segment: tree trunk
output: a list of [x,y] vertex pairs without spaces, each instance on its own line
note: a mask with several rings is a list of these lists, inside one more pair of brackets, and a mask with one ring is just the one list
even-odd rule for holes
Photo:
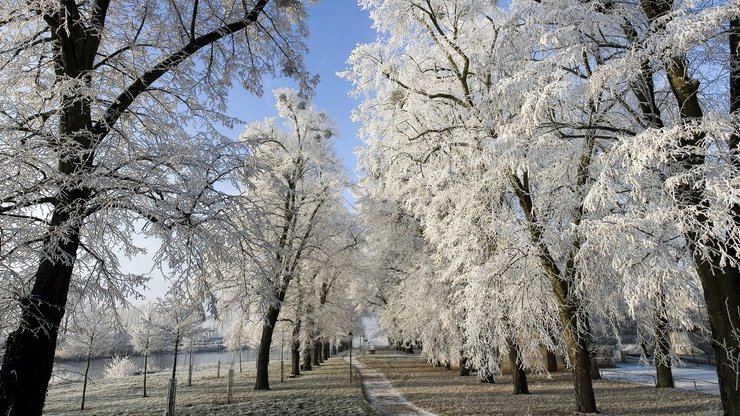
[[[19,328],[8,335],[6,342],[2,365],[0,369],[0,416],[33,416],[42,414],[48,383],[51,377],[59,325],[64,314],[70,282],[73,270],[73,264],[65,264],[60,260],[56,262],[43,258],[35,275],[31,293],[20,301],[22,309]],[[58,248],[72,259],[76,257],[79,241],[78,229],[71,233],[68,242],[60,244]],[[68,213],[57,207],[54,213],[51,223],[58,225],[70,218]]]
[[86,363],[86,367],[84,375],[83,384],[83,389],[80,410],[84,410],[86,394],[86,390],[91,359],[92,351],[88,351]]
[[300,376],[300,343],[296,341],[293,345],[291,349],[291,372],[292,376]]
[[553,352],[548,350],[547,352],[546,350],[547,371],[552,373],[558,371],[557,358],[556,354]]
[[507,339],[508,349],[508,356],[512,372],[513,390],[513,394],[517,395],[522,394],[529,394],[527,378],[520,352],[518,347],[513,339],[509,338]]
[[178,355],[180,342],[180,335],[179,332],[176,336],[174,354],[173,360],[173,364],[171,378],[173,380],[175,380],[176,376],[176,371]]
[[194,337],[191,336],[189,354],[189,361],[188,376],[188,380],[187,384],[188,386],[192,386],[192,382],[193,362],[193,349]]
[[567,324],[566,334],[566,338],[568,345],[569,358],[573,368],[575,393],[576,395],[576,411],[582,413],[598,413],[596,406],[591,376],[591,361],[587,343],[585,337],[579,335],[574,327],[575,323],[571,324]]
[[254,390],[269,390],[269,366],[271,343],[274,330],[280,311],[280,307],[278,303],[269,307],[265,322],[263,326],[260,342],[258,349],[257,366],[257,372]]
[[303,351],[303,364],[302,369],[305,371],[312,371],[312,357],[313,353],[310,342],[307,342]]
[[317,340],[313,342],[312,354],[312,365],[315,366],[320,366],[321,350],[321,345],[320,341]]
[[467,361],[468,361],[467,357],[464,355],[462,350],[460,351],[459,372],[459,376],[469,376],[470,374],[470,369],[469,369]]
[[656,328],[656,345],[654,355],[654,362],[656,369],[656,388],[674,388],[674,381],[672,373],[670,351],[671,347],[670,340],[670,336],[667,317],[664,315],[665,307],[662,293],[660,293],[656,310],[655,322]]
[[726,265],[724,269],[697,260],[699,275],[701,279],[708,312],[713,341],[712,345],[714,350],[721,398],[725,415],[732,416],[740,415],[740,394],[737,389],[737,361],[740,354],[740,347],[736,333],[737,329],[736,323],[740,317],[736,315],[740,309],[740,274],[737,269]]
[[147,397],[147,378],[148,358],[148,354],[146,351],[144,354],[144,360],[143,381],[143,397]]
[[591,351],[590,356],[590,366],[591,372],[590,370],[592,380],[601,380],[601,373],[600,373],[598,364],[597,357],[595,356],[593,351]]
[[300,376],[300,333],[301,321],[302,320],[298,319],[295,324],[293,329],[291,341],[291,376]]

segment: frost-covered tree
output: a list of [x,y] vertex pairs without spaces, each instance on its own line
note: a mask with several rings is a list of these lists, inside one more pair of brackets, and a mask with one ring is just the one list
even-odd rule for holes
[[139,250],[129,240],[134,221],[143,218],[149,231],[186,224],[192,201],[217,192],[209,185],[224,173],[222,153],[229,143],[217,130],[218,124],[234,125],[223,113],[228,90],[236,80],[249,91],[261,92],[261,76],[268,73],[297,77],[306,88],[311,83],[302,64],[305,1],[221,0],[181,1],[35,0],[23,3],[8,1],[0,2],[0,65],[4,82],[0,88],[1,169],[2,275],[3,300],[20,299],[13,307],[1,306],[19,327],[9,335],[0,375],[0,414],[40,415],[51,370],[58,329],[75,269],[81,260],[104,265],[111,292],[122,297],[134,291],[139,281],[122,278],[111,247],[117,246],[129,254]]
[[114,330],[117,326],[114,310],[97,299],[84,298],[76,301],[69,312],[69,318],[59,351],[59,356],[82,358],[86,359],[85,371],[83,377],[83,386],[80,410],[84,410],[87,384],[91,359],[110,351],[116,342]]
[[[197,299],[190,298],[186,293],[175,290],[173,290],[163,299],[158,299],[156,305],[156,312],[159,318],[156,324],[158,328],[164,335],[164,341],[167,349],[173,352],[173,362],[171,376],[172,383],[176,379],[177,361],[186,340],[191,340],[199,334],[202,330],[202,325],[205,320],[205,313],[203,307],[203,303]],[[192,348],[190,352],[192,355]]]
[[327,114],[317,109],[297,91],[289,89],[277,89],[274,93],[278,118],[269,118],[264,121],[250,124],[240,138],[250,147],[255,167],[260,170],[252,181],[253,186],[243,192],[243,197],[253,201],[262,213],[258,225],[265,239],[267,250],[259,254],[270,261],[256,272],[255,284],[261,297],[258,310],[262,325],[258,351],[256,389],[269,389],[268,368],[272,336],[290,285],[300,270],[305,259],[321,245],[316,232],[328,219],[336,207],[344,204],[341,192],[346,183],[344,169],[334,153],[331,140],[336,134],[336,128]]
[[[630,84],[629,100],[633,102],[637,134],[624,137],[610,157],[611,166],[619,167],[602,174],[596,200],[611,206],[624,200],[614,196],[616,192],[631,197],[638,205],[632,221],[638,224],[645,221],[672,222],[684,239],[700,281],[709,316],[724,414],[740,414],[740,395],[737,390],[738,362],[740,343],[737,327],[740,294],[738,252],[738,223],[737,180],[740,175],[738,160],[738,113],[740,109],[740,56],[739,48],[740,21],[737,17],[737,5],[732,2],[709,3],[696,6],[680,3],[649,1],[627,8],[609,6],[604,12],[609,15],[638,17],[624,20],[623,35],[628,44],[624,58],[606,72],[610,78],[628,80]],[[662,203],[655,203],[646,198],[656,187],[661,190]],[[613,180],[618,174],[621,180],[617,188]]]
[[131,340],[131,344],[135,352],[143,355],[144,359],[143,370],[143,397],[147,397],[147,387],[148,359],[152,352],[162,351],[167,345],[167,332],[163,329],[167,326],[161,321],[162,317],[157,309],[157,304],[153,302],[147,302],[133,314],[129,321],[127,330]]
[[[629,197],[631,204],[660,208],[626,220],[633,227],[648,224],[661,233],[677,226],[699,270],[735,270],[737,221],[732,219],[734,213],[737,135],[731,117],[715,114],[700,121],[699,97],[712,109],[727,109],[716,97],[730,96],[730,105],[738,105],[734,94],[727,92],[727,79],[736,84],[737,34],[736,8],[726,2],[698,7],[667,2],[644,2],[639,4],[585,3],[576,1],[512,2],[504,12],[488,1],[366,1],[361,4],[369,8],[379,34],[377,42],[355,48],[347,75],[358,87],[358,94],[367,94],[357,112],[367,146],[362,158],[365,170],[376,181],[375,198],[395,200],[423,225],[422,235],[431,245],[431,259],[454,267],[439,270],[446,280],[468,288],[477,266],[489,263],[489,271],[497,277],[516,256],[501,255],[502,239],[488,228],[515,230],[525,235],[529,253],[536,259],[554,297],[575,380],[577,409],[586,412],[597,410],[590,379],[589,340],[595,324],[613,321],[623,290],[599,272],[613,248],[597,242],[607,231],[594,232],[593,224],[607,225]],[[721,379],[730,380],[735,372],[731,311],[723,310],[733,279],[708,279],[708,273],[702,281],[708,307],[714,301],[718,323],[714,338],[718,356],[728,358],[718,368]],[[656,300],[651,326],[665,327],[668,304],[688,294],[671,291],[672,299]],[[655,299],[655,273],[632,270],[627,278],[638,278],[641,295]],[[488,328],[495,339],[506,339],[505,326],[481,320],[469,330]],[[668,287],[679,288],[687,263],[679,261]],[[640,250],[652,257],[651,239],[641,237]],[[543,315],[531,314],[542,328],[554,328]],[[723,395],[725,408],[732,409],[726,398],[738,396],[728,388]],[[507,319],[513,312],[500,305],[499,316]],[[725,29],[730,28],[730,54],[726,50]],[[467,315],[478,306],[468,298]],[[698,76],[708,85],[700,94]],[[506,284],[497,287],[513,296]],[[612,233],[624,232],[624,228],[612,227]],[[731,71],[721,68],[729,59]],[[451,252],[453,261],[442,261]],[[701,74],[728,74],[717,77]]]
[[[371,4],[377,27],[384,31],[384,37],[374,44],[358,47],[353,56],[353,79],[360,88],[375,88],[377,94],[360,107],[359,118],[365,123],[373,172],[381,172],[387,184],[384,190],[402,201],[424,224],[424,235],[435,247],[437,256],[453,258],[444,280],[466,287],[465,276],[489,261],[496,243],[486,227],[492,224],[490,215],[506,196],[512,196],[516,208],[508,211],[529,224],[526,230],[558,302],[562,326],[575,373],[577,404],[580,411],[596,410],[590,379],[588,318],[583,297],[573,289],[578,274],[573,260],[580,244],[577,239],[551,240],[549,236],[562,235],[571,222],[578,223],[578,202],[588,175],[591,146],[583,147],[580,134],[564,141],[559,153],[532,146],[550,132],[581,124],[578,118],[531,124],[529,117],[539,117],[539,113],[514,110],[528,105],[527,98],[542,98],[542,84],[533,84],[532,95],[512,94],[510,107],[503,107],[496,93],[497,81],[511,71],[527,70],[547,83],[541,73],[563,74],[562,89],[570,77],[578,85],[580,78],[549,62],[529,65],[529,45],[519,51],[519,43],[529,39],[518,32],[518,25],[499,13],[490,2],[429,2],[420,5],[414,2],[397,1]],[[528,122],[531,129],[516,136],[506,136],[500,127],[505,120],[514,129]],[[543,181],[536,195],[530,188],[530,169]],[[588,107],[575,105],[567,114],[587,119]],[[547,180],[557,176],[570,177],[573,187]],[[567,203],[568,209],[554,210],[555,203]],[[517,137],[520,141],[503,144],[507,137]],[[492,144],[497,146],[487,155],[484,146]],[[560,62],[571,57],[562,55],[551,59]],[[581,161],[580,174],[571,161]],[[502,340],[510,336],[505,331],[498,334]],[[579,157],[579,148],[585,149],[585,158]],[[553,164],[553,157],[562,157],[560,163]],[[498,62],[499,55],[506,57],[507,61]],[[503,32],[511,38],[498,38]]]

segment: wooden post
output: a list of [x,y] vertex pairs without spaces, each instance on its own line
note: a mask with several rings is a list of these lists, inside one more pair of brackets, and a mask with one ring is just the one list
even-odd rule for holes
[[176,379],[171,377],[170,382],[168,389],[167,398],[167,407],[165,411],[165,416],[175,416],[175,412],[176,390]]
[[234,374],[234,369],[229,369],[228,379],[227,386],[227,404],[231,404],[233,392]]
[[220,374],[221,362],[219,358],[217,365],[217,379],[220,379]]
[[188,377],[188,381],[187,385],[192,387],[192,382],[193,362],[193,338],[191,337],[190,347],[189,366]]

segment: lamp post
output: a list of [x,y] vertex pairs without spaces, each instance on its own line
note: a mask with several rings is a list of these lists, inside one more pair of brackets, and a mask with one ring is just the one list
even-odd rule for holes
[[353,338],[353,334],[351,330],[348,335],[350,341],[349,350],[349,358],[350,356],[349,363],[349,380],[351,384],[352,382],[352,356]]

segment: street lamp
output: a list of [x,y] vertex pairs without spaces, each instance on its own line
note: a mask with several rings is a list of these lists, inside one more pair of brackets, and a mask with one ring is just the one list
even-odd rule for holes
[[353,338],[353,334],[351,330],[350,331],[348,335],[348,336],[350,340],[349,353],[349,358],[350,356],[349,363],[349,380],[351,384],[352,382],[352,356]]

